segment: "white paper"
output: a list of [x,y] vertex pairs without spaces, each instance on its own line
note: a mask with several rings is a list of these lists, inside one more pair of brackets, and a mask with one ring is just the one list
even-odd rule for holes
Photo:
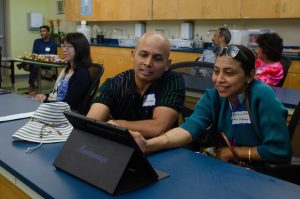
[[233,125],[240,124],[251,124],[251,121],[249,116],[248,111],[235,111],[237,112],[233,112],[232,115],[232,123]]
[[155,94],[149,94],[144,98],[143,107],[151,106],[154,106],[156,101],[155,96]]
[[0,117],[0,122],[2,122],[14,120],[26,118],[28,118],[32,116],[34,112],[28,112],[24,113],[21,113],[12,115],[4,116]]

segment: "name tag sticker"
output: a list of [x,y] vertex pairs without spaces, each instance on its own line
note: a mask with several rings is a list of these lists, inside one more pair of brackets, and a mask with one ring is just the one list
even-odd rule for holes
[[143,107],[152,106],[154,106],[156,101],[155,98],[155,94],[148,94],[148,95],[144,97]]
[[235,111],[237,112],[233,112],[232,115],[232,123],[233,125],[240,124],[250,124],[251,122],[248,112],[249,111]]
[[50,52],[50,47],[46,47],[45,50],[46,52]]

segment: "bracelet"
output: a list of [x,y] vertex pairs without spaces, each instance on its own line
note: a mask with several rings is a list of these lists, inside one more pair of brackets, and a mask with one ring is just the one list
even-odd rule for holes
[[166,132],[165,134],[164,134],[167,140],[166,144],[165,145],[167,146],[169,142],[169,138]]
[[249,146],[248,153],[248,162],[251,163],[251,148]]

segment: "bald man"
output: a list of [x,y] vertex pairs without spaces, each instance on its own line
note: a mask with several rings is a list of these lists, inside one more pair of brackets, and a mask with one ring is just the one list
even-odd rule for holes
[[170,44],[167,38],[158,32],[146,32],[139,40],[136,47],[131,53],[132,59],[133,69],[121,73],[112,78],[107,79],[99,88],[94,99],[94,102],[87,116],[94,119],[104,121],[135,131],[141,132],[144,137],[155,137],[168,130],[174,127],[178,124],[178,117],[183,105],[185,96],[184,83],[182,76],[172,71],[168,71],[168,67],[172,61],[169,59],[170,49]]

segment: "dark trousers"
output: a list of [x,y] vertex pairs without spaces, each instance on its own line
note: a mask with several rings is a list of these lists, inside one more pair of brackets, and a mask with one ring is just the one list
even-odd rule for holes
[[29,75],[29,79],[28,84],[29,82],[30,87],[35,87],[35,83],[37,76],[38,70],[38,66],[34,65],[30,64],[32,65],[29,65],[29,70],[30,74]]

